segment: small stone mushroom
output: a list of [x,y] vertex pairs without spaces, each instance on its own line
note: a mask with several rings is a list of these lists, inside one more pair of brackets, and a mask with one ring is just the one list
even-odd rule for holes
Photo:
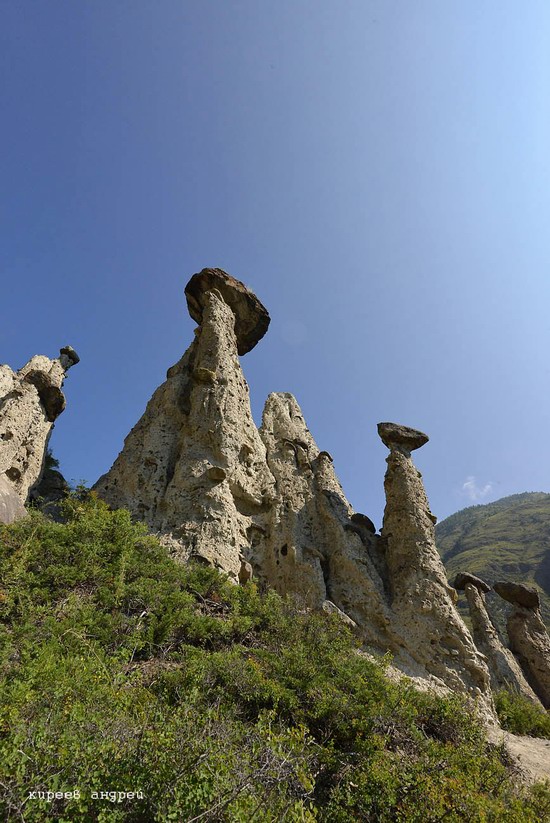
[[540,609],[540,598],[536,589],[517,583],[506,581],[499,581],[493,584],[493,589],[505,600],[513,604],[522,606],[527,608],[536,609]]
[[62,365],[66,371],[74,365],[80,362],[80,358],[76,352],[72,347],[68,345],[60,349],[60,360]]
[[480,593],[488,593],[492,588],[480,578],[468,572],[461,572],[456,575],[453,585],[454,588],[459,591],[464,591],[467,584],[472,584]]

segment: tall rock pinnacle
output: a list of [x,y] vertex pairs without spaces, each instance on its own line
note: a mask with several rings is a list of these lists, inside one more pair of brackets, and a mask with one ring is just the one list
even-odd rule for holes
[[413,464],[410,453],[427,442],[429,438],[420,431],[391,423],[380,423],[378,429],[381,439],[391,451],[387,459],[388,466],[384,482],[386,497],[386,504],[381,535],[384,542],[392,610],[400,626],[400,633],[407,638],[407,648],[418,661],[452,688],[458,688],[464,683],[470,691],[487,694],[489,685],[489,673],[466,627],[455,608],[456,592],[448,584],[444,567],[435,544],[434,517],[430,510],[420,473]]
[[0,365],[0,476],[4,478],[5,495],[12,488],[22,503],[26,502],[29,492],[41,477],[46,449],[54,422],[65,408],[66,403],[62,388],[67,370],[80,361],[78,355],[69,345],[61,349],[59,358],[51,359],[42,355],[36,355],[17,373],[5,365]]
[[251,349],[266,331],[270,317],[258,299],[239,281],[219,269],[206,269],[191,278],[185,289],[191,316],[200,322],[195,339],[180,361],[168,371],[166,382],[154,393],[143,416],[126,439],[124,448],[111,469],[95,486],[96,492],[114,506],[125,506],[157,532],[161,532],[183,558],[193,556],[219,566],[237,580],[244,558],[243,551],[249,544],[247,532],[253,519],[274,496],[274,480],[266,463],[264,446],[252,418],[248,387],[241,370],[237,354]]
[[366,515],[353,511],[336,476],[331,456],[317,447],[295,398],[289,393],[272,393],[266,401],[260,431],[253,422],[247,385],[237,355],[247,353],[265,334],[270,320],[267,311],[247,287],[219,269],[205,269],[192,277],[185,289],[190,314],[199,324],[193,343],[154,394],[112,467],[94,486],[98,494],[114,507],[125,507],[168,542],[179,559],[197,558],[219,567],[236,582],[244,583],[254,575],[283,595],[292,594],[309,607],[334,613],[356,632],[366,650],[392,653],[396,667],[437,687],[454,688],[479,697],[485,712],[490,714],[489,674],[456,610],[433,539],[433,521],[419,476],[410,459],[410,451],[428,441],[420,432],[384,423],[380,434],[391,450],[386,480],[387,504],[382,538]]
[[540,699],[545,708],[550,709],[550,639],[539,610],[540,602],[538,592],[534,589],[518,583],[503,581],[494,583],[493,589],[502,597],[514,606],[507,620],[507,631],[511,649],[518,659],[529,683]]

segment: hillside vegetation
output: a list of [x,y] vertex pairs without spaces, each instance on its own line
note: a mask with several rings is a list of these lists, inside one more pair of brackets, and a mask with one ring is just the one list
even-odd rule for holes
[[179,821],[397,821],[542,821],[550,819],[550,791],[544,787],[520,788],[505,749],[485,743],[479,724],[458,697],[443,699],[419,693],[384,676],[387,660],[376,663],[359,654],[352,636],[335,616],[307,613],[271,592],[262,593],[252,584],[237,588],[210,567],[175,564],[163,546],[123,511],[111,511],[97,499],[75,497],[65,502],[65,524],[54,523],[37,513],[0,531],[0,818],[12,821]]
[[[546,625],[550,627],[550,494],[538,493],[526,493],[510,496],[489,504],[474,506],[464,509],[446,519],[436,526],[436,541],[452,583],[456,572],[468,571],[482,578],[491,585],[498,580],[518,581],[538,588],[541,598],[541,612]],[[489,607],[501,631],[505,626],[505,615],[508,607],[503,600],[496,595],[487,595]]]

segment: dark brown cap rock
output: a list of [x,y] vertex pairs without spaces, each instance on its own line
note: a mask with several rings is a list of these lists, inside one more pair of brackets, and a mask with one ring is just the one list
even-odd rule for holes
[[218,268],[205,268],[201,272],[194,274],[185,287],[185,291],[189,313],[193,319],[200,325],[202,321],[202,315],[205,303],[204,296],[207,292],[213,289],[218,290],[235,315],[235,329],[239,354],[243,355],[252,349],[266,333],[271,319],[266,309],[254,294],[240,281]]
[[465,572],[456,574],[453,586],[456,590],[460,591],[464,590],[467,584],[471,584],[481,592],[485,593],[490,591],[491,587],[486,583],[475,575]]
[[394,423],[388,422],[382,422],[378,424],[378,433],[383,443],[390,449],[395,446],[401,446],[411,451],[419,448],[429,441],[429,437],[421,431]]
[[75,365],[80,362],[80,358],[74,349],[70,346],[66,346],[60,349],[60,355],[61,357],[65,356],[67,363],[67,368],[69,368],[73,365]]
[[529,608],[538,609],[540,606],[540,600],[539,595],[536,589],[517,583],[506,581],[500,581],[493,584],[493,588],[502,598],[511,603],[520,605]]

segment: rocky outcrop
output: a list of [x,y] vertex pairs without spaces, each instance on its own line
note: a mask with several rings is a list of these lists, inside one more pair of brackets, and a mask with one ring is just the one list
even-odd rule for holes
[[533,689],[539,697],[546,709],[550,708],[550,639],[538,610],[530,609],[521,606],[517,606],[507,620],[507,628],[511,649],[517,656]]
[[268,396],[259,431],[252,420],[248,388],[237,359],[256,344],[268,327],[269,315],[257,298],[244,285],[219,269],[206,269],[192,277],[185,290],[191,315],[199,324],[193,343],[151,398],[145,412],[128,437],[114,465],[95,485],[96,492],[114,507],[126,507],[163,537],[178,557],[200,559],[224,570],[235,582],[244,583],[254,577],[285,595],[296,596],[304,605],[334,613],[358,634],[367,650],[393,653],[395,665],[411,676],[426,679],[439,687],[456,688],[478,697],[489,712],[489,674],[457,612],[433,540],[433,521],[419,476],[410,459],[410,450],[425,443],[427,436],[395,424],[383,424],[379,431],[391,450],[386,486],[388,500],[381,537],[368,517],[351,509],[335,473],[331,456],[317,447],[294,396],[283,392]]
[[429,439],[422,432],[388,423],[380,423],[378,428],[381,439],[391,451],[387,459],[388,467],[384,482],[386,497],[382,535],[387,569],[391,608],[396,617],[403,643],[417,662],[453,689],[487,695],[489,690],[489,673],[473,642],[470,634],[455,608],[457,596],[455,590],[449,586],[443,565],[436,547],[434,529],[435,518],[430,510],[420,473],[412,462],[411,451],[423,445]]
[[18,496],[21,502],[25,503],[32,488],[39,480],[42,474],[47,444],[55,421],[65,407],[65,399],[62,388],[66,373],[71,366],[78,362],[79,358],[71,347],[62,348],[58,359],[52,359],[42,355],[36,355],[19,371],[15,372],[5,365],[0,366],[0,474]]
[[27,513],[23,504],[19,496],[7,478],[0,475],[0,523],[9,524],[24,517]]
[[540,609],[540,598],[536,589],[518,583],[507,581],[502,581],[493,583],[493,589],[504,599],[508,602],[528,608],[535,609]]
[[237,580],[249,549],[255,521],[269,506],[274,496],[275,481],[267,465],[265,448],[252,418],[248,388],[237,357],[238,348],[250,349],[263,327],[267,328],[266,311],[256,298],[246,299],[246,286],[214,268],[195,275],[186,289],[193,313],[201,322],[193,342],[180,361],[169,369],[166,380],[153,395],[143,416],[126,439],[123,450],[108,473],[97,482],[94,490],[114,507],[126,507],[164,537],[181,559],[193,557],[215,565]]
[[[491,679],[491,686],[493,691],[504,689],[517,692],[532,702],[540,706],[540,702],[528,683],[511,651],[504,647],[486,609],[484,594],[484,589],[472,582],[466,581],[464,588],[468,604],[472,627],[473,638],[478,650],[485,656]],[[464,578],[474,577],[473,575],[463,574]]]
[[465,590],[467,585],[472,585],[481,593],[486,593],[492,590],[490,586],[478,577],[472,574],[465,572],[463,572],[456,575],[453,585],[456,590],[461,591]]
[[545,708],[550,708],[550,639],[539,611],[539,599],[537,591],[522,584],[507,582],[494,583],[494,590],[515,607],[507,619],[507,631],[511,649],[516,656],[530,685],[541,701]]

